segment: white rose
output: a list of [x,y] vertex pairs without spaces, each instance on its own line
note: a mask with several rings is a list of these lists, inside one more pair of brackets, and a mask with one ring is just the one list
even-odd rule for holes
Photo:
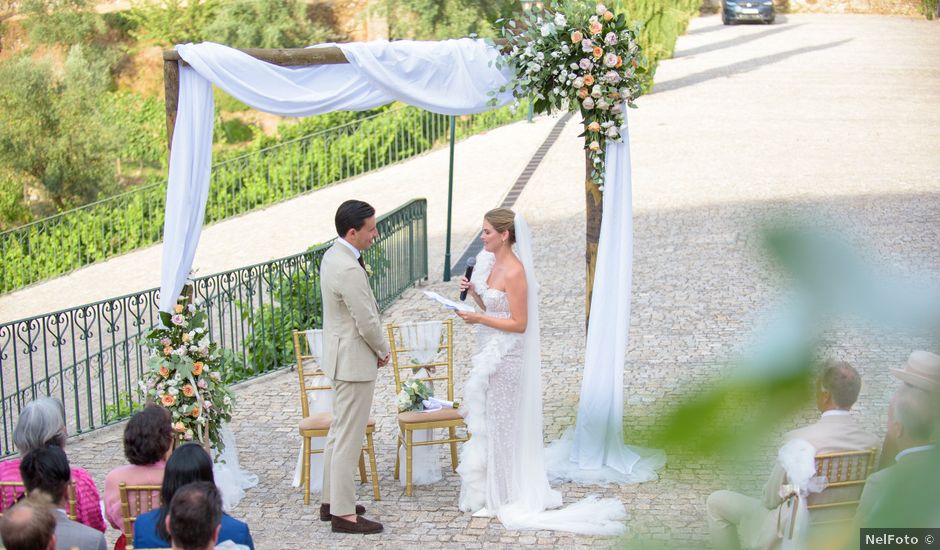
[[610,138],[615,139],[619,137],[619,133],[616,127],[611,126],[611,127],[607,129],[607,136]]
[[620,114],[622,111],[621,103],[620,102],[616,102],[611,108],[611,113],[614,114]]
[[558,27],[564,27],[567,23],[567,21],[565,15],[561,13],[556,13],[554,19],[554,24]]
[[577,77],[571,85],[575,88],[580,88],[584,86],[584,79],[581,77]]
[[601,98],[597,103],[597,108],[601,110],[607,110],[610,106],[609,104],[605,99]]
[[595,84],[592,89],[591,94],[594,98],[599,98],[603,95],[601,87],[599,84]]
[[602,16],[608,11],[606,7],[602,4],[597,4],[596,9],[596,13],[598,16]]
[[555,25],[551,23],[547,23],[542,25],[540,30],[542,37],[547,37],[555,33]]
[[595,107],[595,103],[593,99],[590,97],[586,97],[582,102],[582,107],[587,110],[591,110]]

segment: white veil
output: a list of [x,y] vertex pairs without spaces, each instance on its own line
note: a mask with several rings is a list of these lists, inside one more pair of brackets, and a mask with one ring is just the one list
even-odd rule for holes
[[532,529],[559,530],[585,534],[612,535],[624,533],[626,513],[623,504],[617,499],[600,499],[590,496],[564,508],[551,510],[562,505],[561,493],[550,488],[545,465],[543,430],[539,306],[538,298],[539,288],[535,273],[533,248],[531,232],[523,216],[517,213],[514,220],[516,241],[516,253],[525,270],[527,285],[527,326],[524,336],[524,358],[520,399],[518,405],[517,443],[512,484],[513,502],[499,508],[498,517],[507,529]]

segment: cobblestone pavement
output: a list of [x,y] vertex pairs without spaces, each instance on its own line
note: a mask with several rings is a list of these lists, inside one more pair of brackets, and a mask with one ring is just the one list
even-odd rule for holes
[[[681,38],[676,59],[663,63],[657,74],[658,90],[631,112],[635,209],[635,284],[630,344],[625,375],[625,429],[629,441],[643,444],[659,421],[654,408],[715,383],[763,309],[776,297],[781,280],[761,253],[754,223],[785,213],[841,228],[883,266],[905,274],[921,271],[940,273],[940,181],[940,59],[926,53],[940,51],[940,34],[933,23],[899,18],[807,15],[779,17],[779,25],[723,27],[716,16],[695,20],[689,35]],[[243,465],[261,478],[233,514],[249,522],[258,548],[371,547],[396,548],[492,548],[531,544],[568,548],[653,539],[670,548],[702,547],[708,536],[702,507],[709,492],[722,487],[756,492],[768,472],[774,439],[783,431],[812,420],[811,410],[784,421],[756,445],[751,467],[732,468],[715,459],[673,455],[659,482],[602,488],[561,484],[566,502],[594,492],[621,498],[628,509],[629,535],[616,541],[549,532],[507,532],[495,521],[471,518],[455,509],[459,481],[454,473],[406,498],[393,476],[395,426],[390,372],[380,379],[374,404],[382,501],[373,503],[368,485],[358,491],[371,516],[386,524],[385,535],[368,538],[334,534],[316,519],[317,505],[303,506],[301,491],[290,486],[300,440],[294,429],[300,412],[294,372],[286,371],[240,385],[234,422]],[[570,123],[516,205],[529,219],[536,239],[541,295],[546,440],[552,440],[574,422],[583,353],[583,155],[579,149],[577,121]],[[855,414],[873,430],[883,434],[886,400],[896,385],[887,368],[902,362],[911,349],[931,345],[918,337],[840,322],[826,334],[826,353],[855,363],[865,381]],[[68,452],[74,463],[88,468],[102,485],[105,472],[122,462],[120,425],[73,441]],[[442,313],[415,289],[408,292],[384,315],[389,322],[442,318]],[[472,331],[456,324],[458,389],[466,377]],[[454,294],[454,285],[433,280],[426,288]],[[500,197],[480,197],[496,204]]]

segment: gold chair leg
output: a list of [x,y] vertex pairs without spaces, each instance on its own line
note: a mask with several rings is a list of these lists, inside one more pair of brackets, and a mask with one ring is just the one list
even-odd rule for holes
[[395,456],[396,458],[395,462],[394,475],[394,480],[399,480],[400,478],[399,471],[400,473],[400,451],[402,444],[402,438],[401,433],[397,436]]
[[450,427],[449,430],[450,440],[451,438],[450,446],[451,456],[452,470],[456,472],[458,461],[456,438],[456,427]]
[[301,475],[302,477],[304,489],[304,504],[308,505],[310,501],[310,481],[311,477],[310,472],[310,456],[311,438],[307,437],[303,437],[303,454]]
[[413,431],[409,429],[405,431],[406,437],[406,483],[405,496],[412,496],[412,488],[413,490],[412,481],[413,449]]
[[360,484],[364,484],[368,482],[367,478],[365,462],[364,456],[365,452],[361,449],[359,459],[359,468]]
[[369,433],[367,436],[368,452],[369,456],[371,473],[374,496],[374,501],[381,501],[380,493],[377,470],[377,466],[374,447],[373,434]]

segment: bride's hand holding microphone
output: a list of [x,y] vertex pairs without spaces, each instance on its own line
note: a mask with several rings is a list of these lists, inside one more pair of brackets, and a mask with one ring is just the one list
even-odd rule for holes
[[[461,293],[461,300],[465,299],[468,294],[476,301],[479,301],[479,297],[468,277],[462,276],[459,280],[459,286]],[[462,319],[469,324],[475,324],[479,322],[481,314],[475,312],[471,312],[456,310],[455,313]]]

